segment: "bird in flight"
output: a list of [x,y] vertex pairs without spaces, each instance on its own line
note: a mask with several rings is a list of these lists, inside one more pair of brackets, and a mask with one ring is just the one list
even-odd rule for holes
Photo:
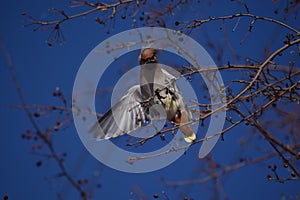
[[[196,135],[188,124],[184,125],[190,121],[190,115],[184,102],[183,97],[176,83],[176,78],[165,70],[161,68],[160,63],[159,65],[155,48],[143,48],[139,57],[140,71],[140,85],[135,85],[129,89],[125,95],[108,111],[107,111],[89,131],[98,139],[107,139],[116,137],[132,131],[139,127],[144,126],[149,122],[152,117],[160,113],[154,109],[150,108],[155,105],[160,105],[164,110],[164,114],[167,119],[176,125],[178,125],[184,136],[185,141],[189,143],[196,139]],[[103,131],[101,132],[97,131],[98,123]]]

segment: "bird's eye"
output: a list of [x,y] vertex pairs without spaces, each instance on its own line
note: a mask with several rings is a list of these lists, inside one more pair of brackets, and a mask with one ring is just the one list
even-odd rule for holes
[[158,62],[156,61],[157,59],[156,55],[153,55],[152,57],[145,59],[140,60],[142,61],[142,64],[154,63]]

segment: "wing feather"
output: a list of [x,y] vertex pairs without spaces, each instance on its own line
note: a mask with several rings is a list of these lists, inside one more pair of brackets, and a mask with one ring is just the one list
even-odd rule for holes
[[[137,123],[137,114],[142,119],[146,119],[148,114],[142,106],[140,102],[143,102],[142,98],[139,85],[136,85],[131,88],[128,91],[110,110],[103,115],[95,125],[91,128],[89,132],[92,133],[95,138],[100,139],[107,139],[119,136],[134,130],[135,129],[140,126],[140,123]],[[99,129],[99,125],[102,130]]]

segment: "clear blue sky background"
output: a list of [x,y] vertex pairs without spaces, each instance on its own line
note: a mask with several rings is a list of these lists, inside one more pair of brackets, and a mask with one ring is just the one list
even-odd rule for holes
[[[46,1],[19,1],[14,0],[1,2],[0,22],[1,28],[0,37],[4,40],[9,51],[14,65],[17,77],[28,105],[61,105],[59,101],[51,95],[57,86],[61,88],[70,105],[73,84],[76,73],[84,58],[95,46],[107,38],[106,29],[94,21],[95,16],[77,19],[62,26],[66,41],[61,45],[48,46],[46,42],[49,32],[40,31],[32,32],[33,27],[23,28],[25,18],[20,15],[25,12],[39,19],[46,20],[54,16],[48,13],[48,8],[66,9],[70,12],[77,12],[66,8],[69,1],[50,0]],[[212,183],[199,184],[173,188],[165,185],[162,180],[177,181],[193,179],[202,177],[201,169],[204,164],[203,160],[197,160],[198,145],[190,148],[187,154],[171,165],[161,170],[145,174],[130,174],[117,171],[109,168],[100,163],[87,152],[80,140],[73,125],[67,129],[57,132],[54,141],[55,146],[59,151],[68,153],[66,160],[66,166],[74,177],[89,179],[90,190],[94,190],[94,199],[138,199],[130,193],[139,187],[148,199],[152,199],[153,194],[165,191],[170,199],[177,199],[187,196],[196,199],[208,199],[214,195]],[[2,138],[0,142],[1,155],[0,176],[0,197],[6,194],[12,199],[57,199],[57,193],[61,193],[63,199],[79,199],[77,191],[70,187],[64,178],[44,178],[55,176],[59,171],[55,163],[51,160],[43,160],[42,167],[37,167],[36,162],[42,158],[30,154],[30,149],[34,142],[24,141],[21,137],[25,130],[32,127],[23,110],[7,108],[7,105],[21,105],[11,80],[4,54],[0,52],[0,94],[1,132]],[[229,199],[280,199],[282,194],[291,195],[299,194],[300,182],[287,182],[283,184],[267,181],[266,176],[270,171],[267,166],[274,163],[280,163],[277,158],[257,165],[253,165],[240,169],[220,178],[219,182],[223,187],[220,195],[226,194]],[[255,27],[254,33],[250,35],[243,45],[238,45],[247,30],[248,23],[241,23],[236,33],[231,33],[229,37],[236,52],[244,56],[249,55],[256,59],[262,59],[263,48],[257,49],[262,41],[268,45],[272,51],[281,44],[283,32],[270,25],[263,23],[258,23]],[[236,152],[240,149],[239,139],[244,131],[243,127],[230,132],[223,142],[218,143],[212,154],[213,158],[222,165],[233,164],[241,157],[246,156],[250,158],[259,155],[249,148],[254,148],[255,144],[245,146],[242,152]],[[194,12],[190,12],[190,7],[174,16],[178,21],[189,18],[197,12],[197,17],[206,18],[210,16],[218,16],[243,12],[246,10],[236,2],[226,1],[220,1],[211,5],[204,2],[194,5]],[[216,26],[208,26],[190,35],[206,47],[208,38],[221,45],[226,44],[223,33],[218,30],[222,22],[214,22]],[[247,2],[250,12],[258,15],[270,17],[277,17],[273,12],[281,3],[272,6],[271,1],[263,1],[255,3]],[[132,28],[129,20],[123,21],[110,30],[112,34]],[[52,124],[54,116],[38,119],[43,128]],[[224,64],[233,59],[226,48],[224,55],[220,62]],[[289,24],[299,28],[299,20],[288,20]],[[237,20],[226,23],[229,33]],[[174,19],[167,21],[169,28],[175,28]],[[137,61],[131,58],[130,64],[138,65]],[[212,49],[207,49],[215,59],[216,57]],[[230,80],[230,75],[226,74],[224,79]],[[97,183],[101,188],[92,189]],[[110,104],[106,104],[102,111],[108,108]],[[112,75],[110,78],[117,80],[117,76]],[[268,145],[265,141],[259,141],[264,145]],[[265,31],[257,31],[262,27]],[[100,176],[93,176],[96,172]],[[271,34],[274,39],[268,38]],[[167,58],[161,58],[167,62]]]

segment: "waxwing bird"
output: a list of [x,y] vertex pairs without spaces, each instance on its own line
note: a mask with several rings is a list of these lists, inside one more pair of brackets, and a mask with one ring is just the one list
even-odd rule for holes
[[[98,122],[104,133],[99,133],[96,131],[97,123],[90,129],[90,133],[94,134],[97,139],[107,139],[128,133],[148,122],[151,117],[150,110],[151,106],[156,105],[154,104],[161,105],[165,110],[165,117],[170,121],[178,125],[184,136],[185,141],[189,143],[196,139],[196,136],[189,125],[184,125],[190,120],[190,115],[186,108],[182,95],[175,81],[175,77],[159,66],[155,48],[143,48],[139,57],[139,63],[141,67],[140,72],[140,85],[136,85],[130,88],[124,96],[106,113],[100,118]],[[155,111],[151,113],[155,116]]]

